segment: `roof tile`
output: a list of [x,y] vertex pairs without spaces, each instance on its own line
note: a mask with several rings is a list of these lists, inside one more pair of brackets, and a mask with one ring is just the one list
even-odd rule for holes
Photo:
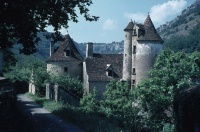
[[[110,80],[115,79],[120,80],[122,77],[123,59],[123,55],[121,54],[102,54],[96,53],[95,52],[94,57],[86,58],[86,69],[88,74],[89,80],[90,81],[112,81]],[[114,71],[114,76],[113,78],[106,75],[107,67],[108,67],[107,64],[111,64],[112,67]]]
[[161,41],[159,42],[163,43],[163,41],[159,34],[157,32],[155,28],[149,15],[148,15],[144,23],[144,28],[145,32],[144,36],[141,36],[137,39],[140,41]]

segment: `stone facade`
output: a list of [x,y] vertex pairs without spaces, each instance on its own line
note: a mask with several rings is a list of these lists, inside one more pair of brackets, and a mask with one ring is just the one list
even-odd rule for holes
[[133,59],[135,63],[135,75],[136,85],[142,80],[146,78],[148,78],[148,72],[152,67],[156,59],[157,55],[161,52],[162,48],[163,48],[161,44],[157,43],[154,43],[144,42],[142,43],[138,43],[136,47],[137,47],[137,51],[135,57],[134,59],[133,57]]
[[48,71],[55,75],[68,75],[68,73],[71,77],[76,78],[80,78],[78,79],[82,80],[82,62],[80,61],[59,61],[57,62],[49,62],[47,65],[47,71]]
[[132,60],[132,48],[129,47],[132,47],[132,30],[128,29],[126,30],[125,31],[124,46],[124,52],[123,67],[123,80],[130,81],[131,81],[131,76]]

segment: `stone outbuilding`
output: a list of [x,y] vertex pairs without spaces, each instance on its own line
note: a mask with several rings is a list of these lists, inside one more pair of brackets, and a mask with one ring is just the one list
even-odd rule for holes
[[[105,54],[93,53],[92,56],[86,56],[86,58],[84,62],[83,63],[83,78],[84,92],[85,94],[91,92],[95,87],[95,89],[97,92],[97,98],[102,98],[103,94],[103,93],[106,89],[107,84],[112,80],[117,80],[119,81],[122,77],[123,59],[123,55],[121,54]],[[88,51],[86,52],[91,52],[92,54],[92,51]],[[91,48],[90,50],[92,50]]]
[[51,42],[50,47],[51,52],[49,59],[46,61],[47,65],[47,71],[50,71],[52,74],[57,75],[65,75],[69,74],[71,77],[78,78],[81,80],[82,80],[82,64],[84,59],[76,46],[74,42],[71,38],[69,34],[65,35],[64,41],[60,43],[59,47],[56,49],[54,49],[54,42]]

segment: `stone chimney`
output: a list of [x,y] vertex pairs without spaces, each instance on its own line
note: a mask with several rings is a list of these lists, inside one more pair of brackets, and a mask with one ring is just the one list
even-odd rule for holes
[[50,41],[50,55],[51,57],[54,52],[54,43],[55,43],[52,38]]
[[93,43],[92,42],[88,42],[87,44],[86,51],[86,58],[91,57],[93,57]]

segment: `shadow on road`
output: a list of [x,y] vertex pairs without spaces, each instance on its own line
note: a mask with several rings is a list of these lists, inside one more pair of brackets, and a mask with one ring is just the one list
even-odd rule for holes
[[17,94],[17,100],[18,112],[17,117],[18,123],[17,131],[22,132],[63,132],[77,132],[82,131],[77,128],[77,127],[65,122],[60,118],[54,115],[50,112],[43,108],[37,104],[32,100],[27,97],[27,96],[23,94],[19,94],[18,96]]

